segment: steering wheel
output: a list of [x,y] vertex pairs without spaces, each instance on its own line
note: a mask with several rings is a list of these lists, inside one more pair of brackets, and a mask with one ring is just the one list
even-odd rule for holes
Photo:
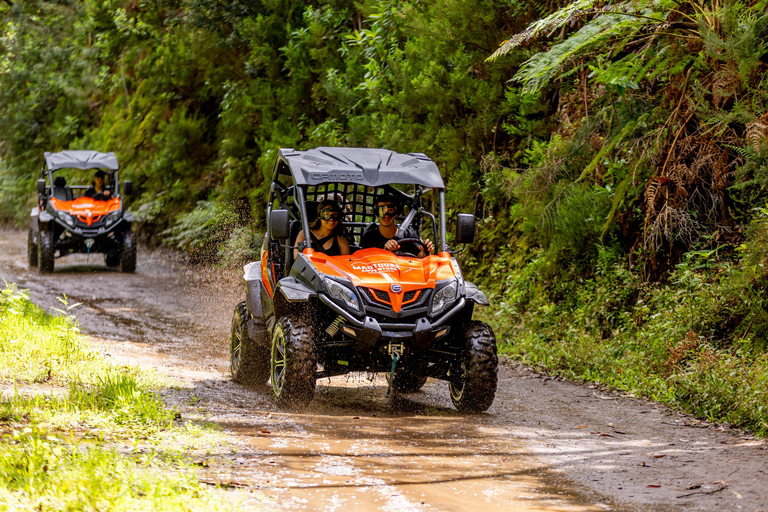
[[415,254],[409,251],[404,250],[403,246],[408,243],[413,244],[421,248],[425,254],[429,255],[430,252],[425,243],[418,238],[405,238],[397,240],[400,247],[392,252],[399,256],[406,256],[419,257],[417,253]]

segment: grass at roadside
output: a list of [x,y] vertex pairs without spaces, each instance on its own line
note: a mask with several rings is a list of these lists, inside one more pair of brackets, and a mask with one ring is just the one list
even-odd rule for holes
[[113,366],[85,343],[70,312],[72,305],[63,301],[59,317],[47,314],[32,304],[24,293],[7,283],[0,296],[0,381],[5,389],[0,408],[0,510],[233,510],[237,497],[201,483],[195,477],[194,467],[184,455],[185,446],[198,443],[200,434],[213,444],[219,434],[198,425],[175,424],[176,411],[167,408],[157,394],[161,381],[157,376],[130,367]]
[[[716,262],[708,255],[693,254],[662,284],[647,284],[621,264],[606,258],[590,279],[551,281],[544,286],[541,277],[547,271],[535,261],[526,267],[508,274],[505,290],[496,296],[493,309],[484,313],[496,331],[502,354],[572,379],[598,383],[674,406],[714,422],[730,424],[748,429],[760,436],[768,436],[768,353],[756,334],[765,335],[761,328],[755,333],[764,318],[733,313],[735,307],[762,311],[762,295],[752,298],[748,293],[755,280],[752,276],[740,277],[744,268],[729,262]],[[740,321],[740,331],[729,325],[736,320]],[[734,285],[740,278],[746,283],[739,288]]]

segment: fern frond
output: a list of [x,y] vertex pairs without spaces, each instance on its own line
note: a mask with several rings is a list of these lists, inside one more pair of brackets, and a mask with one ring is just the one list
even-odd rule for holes
[[524,92],[536,92],[553,79],[568,60],[577,56],[582,56],[597,46],[629,29],[648,22],[647,20],[630,17],[625,15],[610,14],[600,16],[588,23],[576,33],[564,41],[552,47],[549,51],[536,54],[525,62],[513,79],[522,83]]
[[596,3],[603,3],[602,0],[577,0],[572,3],[560,9],[554,13],[529,25],[524,31],[514,35],[506,41],[502,42],[500,46],[486,61],[493,61],[521,44],[537,37],[544,33],[548,36],[554,31],[569,23],[586,12],[590,11],[594,8]]
[[756,152],[759,153],[762,145],[765,141],[768,134],[768,114],[765,114],[747,125],[746,138],[747,143],[751,145]]

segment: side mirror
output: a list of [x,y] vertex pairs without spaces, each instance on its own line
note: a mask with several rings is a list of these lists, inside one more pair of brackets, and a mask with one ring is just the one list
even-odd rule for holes
[[461,213],[457,215],[457,219],[455,241],[459,244],[468,244],[474,242],[475,232],[475,220],[474,215],[470,214]]
[[44,179],[41,179],[37,180],[37,190],[39,194],[45,194],[46,190],[46,184]]
[[126,195],[131,195],[133,191],[132,186],[132,181],[128,180],[125,180],[123,186],[125,196]]
[[290,219],[288,210],[280,209],[271,211],[269,222],[271,239],[284,240],[289,238],[290,228]]

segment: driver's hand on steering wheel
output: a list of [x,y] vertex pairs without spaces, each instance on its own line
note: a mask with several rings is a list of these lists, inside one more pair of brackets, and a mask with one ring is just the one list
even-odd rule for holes
[[399,249],[400,247],[399,243],[394,239],[390,239],[385,243],[384,248],[385,249],[393,252]]
[[[384,249],[394,252],[400,248],[400,244],[394,239],[389,239],[385,244]],[[428,250],[428,252],[426,255],[423,250],[420,250],[418,257],[425,257],[434,250],[434,244],[428,239],[424,239],[424,244]]]

